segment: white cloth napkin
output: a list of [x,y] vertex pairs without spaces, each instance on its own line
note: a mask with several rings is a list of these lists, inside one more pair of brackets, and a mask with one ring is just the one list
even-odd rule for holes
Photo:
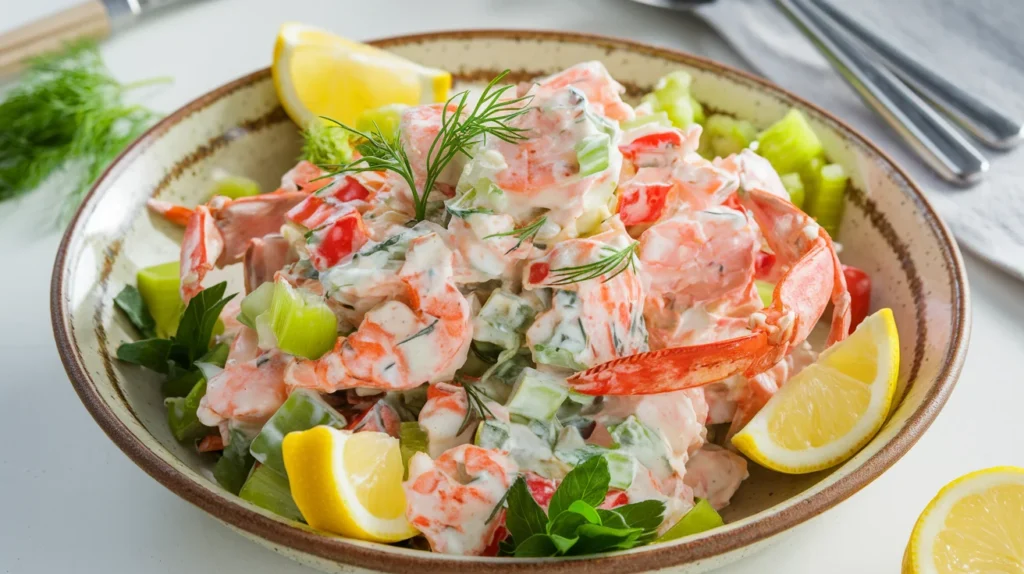
[[[992,164],[984,181],[966,190],[947,184],[919,160],[882,119],[875,115],[771,0],[720,0],[697,11],[756,69],[773,82],[808,99],[850,123],[892,155],[922,187],[959,240],[960,245],[1024,281],[1024,146],[1007,152],[991,150],[977,144]],[[847,0],[831,0],[833,4],[946,78],[1001,109],[1011,111],[1015,117],[1024,117],[1024,36],[1019,31],[1024,18],[1024,1],[1016,0]]]

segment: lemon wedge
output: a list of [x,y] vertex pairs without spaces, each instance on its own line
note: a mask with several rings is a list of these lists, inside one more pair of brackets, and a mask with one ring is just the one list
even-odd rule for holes
[[451,75],[446,71],[425,67],[380,49],[333,35],[325,31],[299,23],[284,23],[279,31],[274,48],[272,71],[275,88],[286,112],[300,127],[307,127],[319,116],[327,116],[353,127],[363,111],[391,104],[415,105],[445,101],[452,83]]
[[419,532],[405,519],[406,499],[402,484],[404,469],[398,440],[384,433],[376,432],[354,433],[325,426],[319,426],[305,431],[293,432],[285,436],[282,446],[283,457],[290,484],[292,496],[302,515],[313,528],[364,540],[391,543],[415,536]]
[[916,523],[904,557],[903,574],[932,574],[960,572],[1024,573],[1024,468],[1006,466],[986,469],[965,475],[945,486],[928,505]]
[[823,352],[815,363],[808,366],[788,381],[731,441],[744,454],[762,466],[781,472],[795,474],[812,472],[833,466],[849,458],[868,442],[881,427],[889,411],[894,396],[899,368],[899,344],[897,331],[891,310],[884,308],[864,320],[852,335]]

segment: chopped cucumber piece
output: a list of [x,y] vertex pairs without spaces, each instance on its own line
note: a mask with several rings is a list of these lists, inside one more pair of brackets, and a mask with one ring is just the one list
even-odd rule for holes
[[278,348],[290,354],[310,359],[316,359],[333,348],[337,337],[337,318],[327,305],[318,297],[296,289],[283,280],[275,282],[272,301],[269,311],[269,320]]
[[429,453],[429,443],[427,435],[415,420],[410,422],[402,422],[400,426],[400,450],[405,471],[404,478],[408,478],[408,469],[409,461],[415,453],[420,452]]
[[622,122],[621,127],[624,130],[628,130],[649,124],[656,124],[666,126],[666,127],[671,126],[671,122],[667,114],[663,111],[658,111],[653,113],[641,116],[637,116],[636,118]]
[[536,344],[533,348],[533,357],[535,362],[570,369],[574,371],[586,370],[586,365],[576,361],[574,354],[568,349],[541,344]]
[[596,396],[581,393],[571,389],[569,389],[568,399],[572,402],[582,406],[588,406],[592,404],[595,400]]
[[357,119],[356,126],[358,130],[368,134],[379,130],[382,135],[389,141],[397,138],[399,134],[399,129],[401,118],[403,113],[409,106],[402,104],[391,104],[364,111]]
[[756,129],[750,122],[719,114],[713,114],[706,119],[700,143],[705,144],[711,157],[726,157],[747,148],[757,135]]
[[695,506],[655,542],[665,542],[700,533],[724,525],[724,521],[718,513],[706,499],[697,499]]
[[482,389],[485,394],[495,401],[503,404],[507,401],[513,387],[521,373],[525,368],[533,366],[528,354],[519,349],[510,349],[501,352],[496,363],[492,365],[482,373],[478,387]]
[[586,460],[595,456],[601,455],[607,452],[605,448],[595,445],[586,444],[579,431],[576,427],[569,426],[560,430],[557,441],[554,447],[554,453],[556,457],[573,466],[579,465]]
[[141,296],[155,323],[157,338],[168,338],[175,333],[182,313],[185,307],[180,295],[180,263],[175,261],[140,269],[137,274],[137,286]]
[[659,79],[654,89],[651,93],[657,100],[663,106],[671,104],[681,99],[688,99],[690,95],[690,89],[692,82],[692,76],[688,73],[681,70],[676,70]]
[[258,430],[229,422],[228,431],[230,441],[225,447],[214,468],[214,477],[221,486],[230,492],[237,494],[245,483],[255,462],[250,452],[250,446],[254,436]]
[[522,336],[526,329],[533,321],[535,314],[534,310],[525,299],[502,289],[497,289],[492,293],[473,320],[473,332],[474,340],[494,344],[504,349],[518,349],[521,344]]
[[805,203],[806,197],[805,189],[801,178],[798,173],[789,173],[780,176],[782,183],[789,195],[791,202],[798,207],[802,209]]
[[299,521],[305,521],[291,495],[289,482],[286,477],[271,470],[264,465],[254,469],[238,493],[240,498],[288,519]]
[[286,474],[282,456],[282,443],[287,433],[306,430],[318,426],[325,425],[340,429],[346,428],[346,418],[325,402],[318,393],[305,389],[296,389],[270,418],[252,442],[250,450],[255,459],[270,468],[282,474]]
[[764,307],[769,307],[773,300],[775,285],[766,281],[759,280],[755,280],[755,286]]
[[704,124],[706,120],[706,117],[703,106],[692,94],[689,97],[690,103],[692,110],[693,123]]
[[791,109],[783,118],[773,124],[759,135],[757,152],[771,163],[778,173],[789,173],[798,171],[813,158],[822,154],[823,150],[821,142],[810,126],[805,117],[799,110]]
[[229,175],[215,181],[211,195],[218,195],[228,197],[232,199],[259,195],[261,191],[259,184],[251,179],[239,176]]
[[478,425],[474,438],[474,445],[484,448],[507,451],[510,450],[511,430],[509,424],[498,420],[486,419]]
[[624,422],[609,428],[613,439],[619,446],[620,451],[633,455],[638,462],[657,474],[667,475],[672,473],[670,457],[670,449],[666,441],[657,433],[639,421],[635,416],[631,415]]
[[643,98],[643,102],[649,103],[655,112],[665,112],[672,125],[678,128],[685,128],[695,123],[702,123],[706,120],[703,107],[690,93],[690,87],[692,83],[692,77],[684,71],[677,71],[669,74],[660,79],[652,92]]
[[176,397],[165,399],[165,405],[167,409],[169,426],[175,439],[181,442],[198,439],[210,433],[212,429],[202,424],[199,420],[197,414],[198,406],[206,391],[206,379],[200,378],[191,391],[184,397]]
[[568,387],[564,380],[552,375],[540,372],[532,368],[526,368],[522,372],[513,389],[507,405],[509,412],[531,420],[544,421],[550,421],[568,396]]
[[845,203],[845,193],[848,182],[848,177],[844,169],[839,164],[829,164],[822,167],[819,172],[816,192],[812,201],[808,203],[806,210],[833,238],[837,237]]
[[[458,197],[445,201],[445,206],[448,212],[453,216],[462,219],[464,219],[473,214],[492,214],[493,210],[483,207],[476,207],[476,200],[478,192],[475,187],[471,187],[470,189]],[[493,185],[489,182],[486,183]]]
[[608,468],[610,475],[610,487],[624,490],[629,488],[632,484],[634,477],[639,465],[635,457],[627,453],[623,452],[612,451],[604,454],[608,464]]
[[241,311],[237,317],[238,321],[247,326],[254,329],[256,328],[255,323],[256,318],[270,308],[273,298],[275,284],[271,282],[265,282],[258,286],[255,290],[244,297],[240,304]]
[[608,169],[611,144],[611,137],[606,133],[600,133],[586,136],[576,144],[575,148],[580,169],[579,176],[586,177]]

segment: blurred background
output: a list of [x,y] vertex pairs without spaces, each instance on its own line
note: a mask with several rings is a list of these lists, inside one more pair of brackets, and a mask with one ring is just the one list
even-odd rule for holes
[[[49,323],[49,277],[62,230],[56,223],[61,189],[43,189],[0,205],[0,361],[0,436],[5,437],[0,459],[0,572],[46,572],[163,573],[236,571],[284,574],[310,571],[231,532],[145,475],[105,437],[73,393],[56,352]],[[104,40],[100,51],[113,74],[122,82],[167,75],[174,81],[141,91],[138,97],[148,106],[165,114],[227,81],[269,65],[273,40],[282,21],[301,21],[359,41],[424,31],[466,28],[542,28],[606,34],[688,51],[757,73],[805,66],[821,77],[821,90],[804,89],[798,73],[790,86],[781,76],[769,78],[885,139],[886,129],[841,83],[794,30],[760,18],[749,0],[721,0],[700,14],[668,11],[623,0],[523,0],[512,2],[473,0],[356,2],[345,0],[203,0],[184,4],[144,19]],[[1012,432],[1008,408],[996,409],[1010,385],[1018,385],[1017,360],[1024,345],[1024,304],[1017,279],[974,255],[966,254],[974,307],[973,344],[957,391],[929,432],[903,460],[851,500],[795,531],[776,547],[722,570],[728,573],[895,572],[914,521],[936,490],[954,477],[974,469],[1011,463],[1005,448],[1014,443],[997,439]],[[1024,44],[1005,34],[997,21],[1022,13],[1010,0],[950,3],[909,0],[905,2],[840,3],[850,14],[876,23],[878,33],[911,43],[917,56],[957,79],[973,67],[975,86],[988,82],[1007,88],[994,92],[997,103],[1024,114],[1024,77],[1017,68],[1024,59]],[[0,33],[75,4],[75,0],[0,1]],[[1007,253],[985,242],[985,224],[953,229],[973,243],[972,249],[994,259],[993,249],[1024,266],[1024,251]],[[919,166],[913,171],[947,215],[957,211],[959,198]],[[967,193],[995,195],[1008,211],[1021,210],[1024,183],[1018,178],[1015,187],[987,186]],[[982,50],[971,40],[950,36],[937,26],[961,25],[971,15],[970,27],[993,41]],[[763,51],[769,63],[756,66],[742,54],[758,47],[742,40],[753,38],[777,51]],[[905,165],[916,160],[892,139],[880,142]],[[924,11],[934,20],[927,26],[910,16]],[[739,52],[708,22],[713,22],[735,42]],[[1009,161],[1001,155],[993,160],[994,169]]]

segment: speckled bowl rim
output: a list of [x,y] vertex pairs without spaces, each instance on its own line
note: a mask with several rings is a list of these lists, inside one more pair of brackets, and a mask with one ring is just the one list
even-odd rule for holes
[[[886,153],[841,120],[813,104],[754,75],[705,58],[679,51],[606,36],[556,31],[501,29],[476,30],[442,31],[385,38],[370,43],[386,46],[441,39],[534,39],[592,44],[610,49],[625,49],[668,59],[736,79],[806,106],[834,124],[839,130],[879,155],[883,163],[905,182],[931,231],[939,238],[949,277],[955,313],[950,346],[935,384],[896,435],[859,468],[801,502],[735,529],[694,539],[627,552],[580,559],[525,559],[454,557],[370,544],[338,537],[330,537],[271,518],[240,503],[210,491],[164,461],[131,433],[106,404],[87,374],[72,337],[66,287],[70,279],[68,264],[72,237],[76,236],[83,210],[77,212],[63,238],[56,257],[51,284],[51,320],[60,357],[79,397],[105,433],[141,468],[170,490],[222,521],[271,542],[332,561],[370,569],[408,573],[425,568],[489,573],[535,571],[540,567],[550,571],[565,571],[585,565],[588,572],[623,573],[658,569],[714,557],[762,541],[806,521],[841,502],[871,482],[906,453],[931,424],[951,394],[965,359],[970,323],[967,274],[952,235],[917,185]],[[248,85],[266,78],[271,73],[268,67],[224,85],[196,99],[156,124],[125,150],[99,178],[82,205],[105,192],[116,175],[173,126],[191,114]]]

